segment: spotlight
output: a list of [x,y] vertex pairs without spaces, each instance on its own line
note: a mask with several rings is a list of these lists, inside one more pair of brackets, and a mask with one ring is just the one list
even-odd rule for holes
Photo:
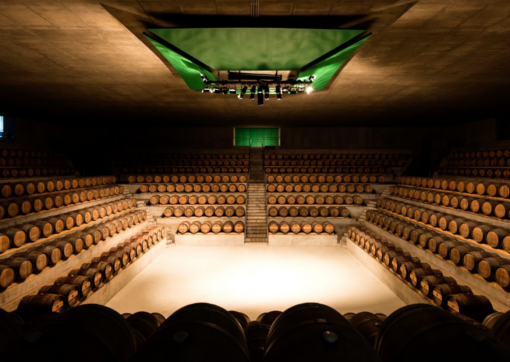
[[290,92],[290,88],[288,87],[283,87],[282,91],[284,92],[282,93],[289,93]]
[[282,97],[281,88],[279,84],[276,86],[276,90],[277,100],[282,100]]
[[311,75],[309,78],[309,81],[311,82],[315,81],[313,80],[317,78],[316,77],[315,75]]
[[221,89],[221,93],[224,94],[228,94],[229,89],[226,87],[222,87]]
[[265,100],[269,100],[269,93],[270,95],[269,86],[267,83],[264,88],[265,98]]
[[237,88],[235,87],[231,87],[233,86],[229,87],[229,93],[232,94],[236,94]]
[[298,88],[299,93],[300,92],[304,92],[305,90],[305,86],[303,85],[299,85]]
[[255,99],[256,87],[254,86],[253,85],[250,91],[250,100],[254,101],[253,100]]
[[208,83],[209,80],[208,79],[205,75],[201,74],[200,75],[201,77],[203,82],[206,83]]
[[258,89],[258,104],[259,106],[263,106],[264,102],[264,99],[263,90],[261,86],[259,86]]
[[308,86],[307,88],[306,86],[306,90],[307,94],[309,94],[313,91],[313,87],[312,86]]
[[293,87],[290,89],[290,94],[296,94],[297,92],[297,88]]
[[240,94],[238,96],[239,99],[243,99],[243,96],[246,94],[247,90],[247,86],[244,86],[241,90]]
[[210,92],[211,90],[212,89],[208,86],[205,86],[202,91],[202,93],[206,92]]

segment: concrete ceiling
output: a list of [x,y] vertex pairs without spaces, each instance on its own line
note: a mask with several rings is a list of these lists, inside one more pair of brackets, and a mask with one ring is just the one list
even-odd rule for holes
[[[251,19],[251,0],[146,0],[130,1],[62,0],[0,0],[0,114],[40,117],[66,122],[108,122],[141,121],[145,124],[181,126],[272,125],[286,126],[399,125],[439,125],[507,115],[510,84],[510,2],[506,0],[420,0],[416,1],[374,0],[260,0],[260,19]],[[189,90],[181,78],[142,35],[143,29],[156,26],[262,26],[283,27],[292,26],[336,28],[364,28],[373,34],[336,76],[327,91],[285,97],[282,102],[270,101],[262,108],[246,99],[241,101],[233,96],[204,94]]]

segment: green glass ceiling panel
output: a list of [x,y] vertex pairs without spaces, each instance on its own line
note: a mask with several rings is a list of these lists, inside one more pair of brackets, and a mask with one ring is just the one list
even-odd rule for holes
[[298,81],[307,81],[311,75],[315,75],[316,77],[313,82],[313,87],[314,91],[319,91],[324,89],[330,80],[338,70],[348,59],[369,37],[368,36],[353,44],[316,64],[311,67],[303,70],[299,75]]
[[279,128],[235,128],[235,146],[250,146],[254,147],[271,146],[279,146]]
[[245,28],[163,28],[159,29],[148,29],[153,33],[179,49],[206,64],[216,70],[297,70],[364,32],[364,30],[332,29],[309,29]]
[[190,89],[200,91],[203,89],[204,85],[200,74],[204,74],[209,80],[214,81],[216,80],[213,74],[209,71],[170,49],[145,34],[144,34],[156,48],[172,65],[177,71],[186,83]]

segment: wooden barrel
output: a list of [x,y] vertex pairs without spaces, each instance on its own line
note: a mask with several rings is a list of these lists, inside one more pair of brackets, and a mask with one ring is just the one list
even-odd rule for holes
[[290,230],[294,233],[297,234],[301,231],[301,227],[300,223],[296,222],[291,222],[290,226]]
[[183,234],[189,231],[190,226],[190,222],[186,221],[181,223],[180,223],[178,227],[178,232],[181,234]]
[[323,232],[323,227],[322,223],[317,222],[313,222],[312,224],[312,228],[313,232],[318,233],[318,234]]
[[362,312],[354,315],[349,318],[349,321],[358,332],[366,339],[370,346],[374,347],[376,338],[381,328],[383,321],[376,315],[369,312]]
[[323,231],[329,234],[333,234],[335,230],[334,225],[331,223],[327,221],[326,221],[322,223]]
[[457,284],[456,280],[454,278],[434,275],[433,275],[422,277],[419,287],[423,294],[428,297],[432,297],[433,291],[436,286],[440,284]]
[[301,226],[303,232],[307,234],[311,233],[313,229],[311,223],[304,221]]
[[65,308],[65,304],[64,299],[61,295],[53,294],[39,294],[35,295],[31,295],[23,297],[18,306],[17,313],[19,315],[25,320],[28,321],[34,318],[44,314],[53,313],[58,313],[62,312]]
[[310,217],[314,217],[314,218],[319,216],[319,212],[318,208],[314,207],[310,207],[309,206],[308,211]]
[[429,269],[419,268],[411,271],[409,275],[409,281],[413,287],[419,287],[421,280],[423,277],[432,275],[439,276],[443,276],[442,272],[439,270],[433,269]]
[[268,226],[269,232],[272,233],[277,233],[279,230],[279,226],[277,222],[273,221],[271,221]]
[[290,230],[290,226],[288,222],[283,221],[278,224],[279,231],[285,234],[289,232]]
[[40,294],[46,294],[44,293],[52,294],[56,294],[62,296],[64,301],[65,308],[74,307],[79,303],[79,293],[78,288],[74,285],[63,284],[61,285],[50,285],[42,287],[38,292]]
[[495,255],[490,257],[482,259],[478,264],[478,272],[484,279],[489,280],[494,280],[496,275],[496,271],[501,267],[505,265],[510,265],[510,259],[501,258]]
[[[375,349],[382,361],[413,361],[420,362],[429,361],[439,358],[444,361],[455,360],[467,360],[472,361],[505,358],[501,356],[507,355],[507,349],[497,343],[489,334],[446,311],[436,307],[424,304],[415,304],[401,308],[388,317],[385,321],[377,338]],[[488,344],[474,343],[471,335],[475,335]],[[420,329],[416,329],[416,325],[420,325]],[[394,348],[395,344],[402,348]],[[447,348],[444,347],[447,340]]]
[[447,299],[449,295],[457,294],[462,293],[472,293],[471,289],[467,286],[454,284],[439,284],[434,287],[432,294],[434,302],[436,306],[440,306],[444,308],[448,308],[447,303]]
[[244,231],[244,223],[241,221],[237,221],[234,225],[234,231],[237,233],[243,233]]
[[16,277],[16,275],[14,269],[9,266],[0,264],[0,289],[4,289],[6,288],[13,283]]
[[447,301],[448,310],[452,312],[461,313],[481,323],[488,315],[494,312],[492,305],[489,299],[484,296],[479,295],[475,295],[467,293],[462,293],[458,294],[452,294],[448,296]]
[[206,234],[210,232],[212,228],[212,223],[208,221],[204,221],[206,222],[201,223],[200,230],[202,233]]
[[73,285],[77,287],[80,297],[86,297],[91,291],[92,286],[90,278],[86,276],[76,276],[72,277],[61,277],[56,279],[54,285]]
[[110,278],[112,273],[111,269],[111,265],[106,263],[102,263],[105,264],[104,269],[110,268],[108,270],[104,270],[97,268],[84,268],[71,270],[68,274],[69,277],[80,276],[85,276],[90,278],[91,284],[94,290],[98,288],[102,285],[103,281],[108,281],[104,278]]
[[222,361],[229,362],[249,362],[249,354],[244,334],[241,326],[234,316],[222,308],[209,304],[202,303],[189,305],[175,312],[163,322],[159,329],[148,338],[141,349],[137,352],[132,361],[159,361],[180,358],[191,360],[207,360],[212,355]]
[[[267,337],[264,362],[285,361],[334,361],[341,360],[347,356],[355,356],[361,361],[374,361],[379,360],[369,344],[344,317],[330,307],[315,303],[307,303],[298,305],[288,309],[279,316],[272,326]],[[300,339],[301,343],[295,344],[296,339]]]
[[419,262],[415,261],[405,261],[400,264],[399,274],[404,278],[404,279],[409,281],[409,276],[412,270],[417,269],[430,269],[430,268],[429,264]]
[[482,250],[477,250],[475,251],[471,251],[464,254],[462,263],[467,270],[471,272],[476,273],[477,271],[479,262],[485,258],[488,258],[494,256],[494,254],[486,252]]
[[172,207],[168,207],[164,210],[163,215],[165,217],[170,217],[174,216],[174,208]]
[[225,208],[221,206],[214,208],[214,215],[217,217],[223,217],[225,214]]
[[472,251],[481,251],[481,249],[464,243],[463,245],[460,245],[452,247],[449,254],[449,259],[457,265],[459,265],[463,264],[464,260],[464,256],[468,253]]

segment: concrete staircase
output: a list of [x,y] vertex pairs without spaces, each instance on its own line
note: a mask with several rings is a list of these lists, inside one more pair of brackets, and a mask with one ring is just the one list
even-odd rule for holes
[[262,163],[262,148],[252,148],[250,156],[250,179],[248,185],[248,199],[246,225],[246,236],[245,243],[250,244],[258,244],[263,245],[268,243],[267,232],[267,218],[266,195],[263,166]]

